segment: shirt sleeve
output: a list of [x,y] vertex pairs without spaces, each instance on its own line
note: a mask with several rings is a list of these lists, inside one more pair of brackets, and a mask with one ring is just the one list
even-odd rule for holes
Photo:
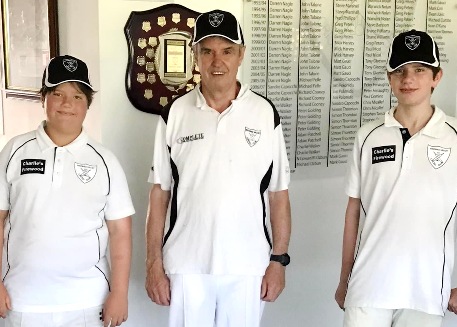
[[113,156],[108,167],[110,176],[110,192],[107,197],[107,201],[105,209],[105,218],[108,220],[114,220],[124,218],[132,215],[135,213],[126,177],[124,172],[118,160]]
[[348,159],[348,167],[346,175],[345,188],[345,193],[350,197],[356,198],[360,198],[361,194],[361,173],[360,169],[361,165],[361,157],[360,130],[356,135],[351,156]]
[[13,141],[9,141],[5,146],[0,153],[0,210],[10,210],[10,184],[7,179],[7,168],[11,154],[11,152],[13,145]]
[[268,190],[271,192],[275,192],[288,189],[288,187],[290,180],[290,168],[285,144],[284,137],[281,123],[275,129],[273,133],[273,165],[271,178]]
[[170,156],[170,152],[167,144],[166,137],[166,128],[167,126],[162,118],[160,118],[157,127],[155,136],[154,151],[153,161],[151,169],[149,175],[148,182],[161,185],[161,189],[167,191],[171,189],[172,177]]

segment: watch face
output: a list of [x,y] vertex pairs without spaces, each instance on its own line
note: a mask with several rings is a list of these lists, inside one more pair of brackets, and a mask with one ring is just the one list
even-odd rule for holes
[[281,258],[281,263],[283,266],[287,266],[290,262],[290,256],[286,253],[282,255]]

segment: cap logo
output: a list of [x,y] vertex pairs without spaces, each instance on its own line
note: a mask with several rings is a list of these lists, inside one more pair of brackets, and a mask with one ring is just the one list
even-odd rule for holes
[[73,59],[64,59],[63,62],[64,67],[68,70],[68,71],[73,72],[77,69],[78,65],[77,61]]
[[222,22],[224,18],[224,14],[220,13],[212,13],[210,14],[209,15],[209,23],[214,27],[218,27]]
[[417,36],[414,35],[410,36],[406,36],[405,39],[405,44],[407,48],[411,50],[415,50],[420,44],[420,36]]

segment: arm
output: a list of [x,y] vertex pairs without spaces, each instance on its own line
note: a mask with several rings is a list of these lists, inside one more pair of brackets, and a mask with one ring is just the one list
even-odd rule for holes
[[343,239],[342,262],[339,284],[335,294],[335,299],[341,309],[344,309],[344,303],[346,295],[348,280],[353,266],[355,250],[358,232],[360,213],[360,199],[349,197],[346,211],[344,232]]
[[452,288],[451,291],[450,298],[448,304],[448,310],[454,313],[455,314],[457,314],[457,288]]
[[170,293],[170,282],[164,271],[162,256],[162,250],[165,222],[168,205],[170,198],[170,191],[166,191],[162,190],[160,184],[154,184],[150,191],[148,213],[146,223],[146,249],[147,253],[146,264],[147,273],[145,286],[148,294],[152,301],[160,305],[169,305],[171,296]]
[[[3,283],[4,282],[0,282],[0,317],[5,318],[8,310],[11,310],[11,302],[7,291]],[[0,210],[0,243],[3,247],[4,237],[4,229],[5,221],[8,216],[9,212],[8,210]],[[2,256],[3,252],[0,248],[0,264],[2,261]]]
[[[270,218],[272,230],[273,242],[273,254],[282,254],[287,252],[291,233],[291,214],[288,190],[282,190],[284,191],[273,192],[269,192],[270,214]],[[262,300],[271,302],[275,301],[285,287],[285,268],[279,262],[270,262],[263,278],[261,289],[261,296]]]
[[103,310],[103,315],[104,327],[112,327],[120,325],[127,320],[128,312],[128,289],[131,260],[132,247],[131,226],[131,217],[114,220],[106,220],[109,233],[110,260],[111,262],[111,290],[105,302]]

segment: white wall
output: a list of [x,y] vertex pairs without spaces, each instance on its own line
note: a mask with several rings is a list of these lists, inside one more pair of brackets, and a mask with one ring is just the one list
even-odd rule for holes
[[[167,309],[153,304],[148,298],[144,289],[145,268],[144,229],[148,193],[150,185],[146,182],[152,158],[154,133],[158,117],[138,111],[130,103],[125,95],[124,82],[128,51],[123,29],[130,12],[150,9],[166,3],[151,1],[114,0],[59,0],[59,21],[61,44],[61,53],[68,53],[84,59],[88,63],[95,87],[99,89],[85,124],[89,133],[96,138],[101,138],[102,142],[116,154],[125,170],[136,210],[133,227],[134,241],[134,252],[130,291],[130,318],[123,326],[140,327],[152,326],[159,327],[166,326]],[[293,221],[293,228],[290,250],[292,263],[287,269],[287,287],[275,304],[267,304],[263,320],[263,327],[334,327],[342,325],[342,314],[333,299],[333,294],[338,281],[339,274],[342,231],[346,198],[343,191],[343,180],[344,168],[310,170],[298,180],[293,180],[290,187]],[[19,100],[7,100],[5,111],[6,137],[34,128],[43,119],[39,103],[29,103]],[[221,0],[205,1],[199,0],[175,1],[199,12],[218,8],[231,11],[242,20],[242,0],[225,1]],[[449,327],[457,322],[456,317],[447,317],[445,326]]]

